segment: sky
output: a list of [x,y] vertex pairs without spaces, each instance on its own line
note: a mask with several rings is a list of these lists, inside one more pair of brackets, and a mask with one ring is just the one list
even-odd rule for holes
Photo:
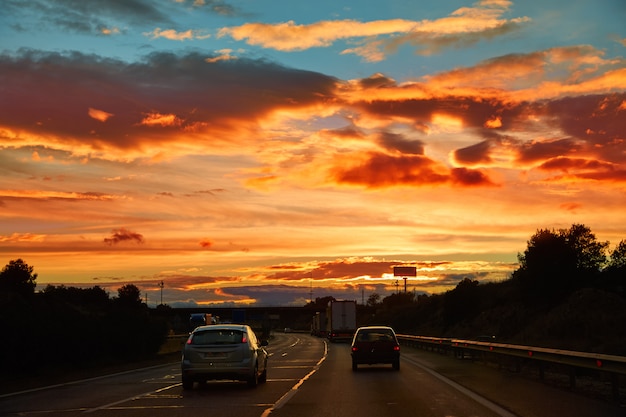
[[[341,1],[239,0],[4,0],[0,25],[0,265],[21,258],[37,272],[38,290],[50,285],[106,288],[113,297],[122,285],[136,284],[150,307],[162,302],[173,307],[224,305],[301,305],[320,296],[365,301],[374,293],[384,297],[396,291],[437,294],[454,288],[464,278],[487,282],[505,281],[518,266],[517,258],[535,231],[583,224],[613,249],[626,235],[626,4],[623,0]],[[395,277],[393,266],[415,266],[416,277]]]

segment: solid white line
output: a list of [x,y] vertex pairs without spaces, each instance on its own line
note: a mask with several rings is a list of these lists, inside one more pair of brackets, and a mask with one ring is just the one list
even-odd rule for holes
[[172,366],[176,362],[171,362],[173,363],[157,365],[149,367],[142,368],[119,372],[111,374],[103,375],[85,379],[70,381],[63,383],[35,388],[14,392],[3,394],[0,395],[0,399],[15,396],[51,389],[72,385],[95,381],[107,378],[126,374],[140,371],[154,369],[167,366]]
[[459,384],[453,381],[431,369],[421,364],[414,359],[404,357],[403,359],[408,361],[445,383],[479,403],[502,417],[520,417],[485,398]]
[[324,341],[324,353],[322,357],[316,364],[310,372],[302,378],[287,392],[275,403],[271,407],[267,408],[262,414],[261,417],[268,417],[274,409],[275,410],[279,409],[283,406],[295,395],[299,387],[318,370],[323,362],[326,358],[328,353],[328,347],[326,341]]

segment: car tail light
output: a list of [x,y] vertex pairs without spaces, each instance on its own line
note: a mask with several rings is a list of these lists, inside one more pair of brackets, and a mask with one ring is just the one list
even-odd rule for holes
[[189,337],[186,342],[187,345],[191,345],[192,344],[192,340],[193,336],[189,336]]
[[242,336],[241,343],[247,343],[247,335],[246,333],[242,333]]
[[358,347],[354,346],[352,348],[352,352],[357,352],[358,351]]
[[400,347],[399,345],[395,345],[394,347],[394,351],[400,351]]

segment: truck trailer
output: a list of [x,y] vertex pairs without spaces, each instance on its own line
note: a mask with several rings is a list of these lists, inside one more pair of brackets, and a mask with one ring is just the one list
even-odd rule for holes
[[356,322],[356,301],[352,300],[333,300],[329,302],[326,313],[327,321],[327,336],[330,342],[343,341],[351,341],[357,327]]
[[327,320],[326,311],[320,311],[315,314],[312,319],[311,334],[318,337],[327,337]]

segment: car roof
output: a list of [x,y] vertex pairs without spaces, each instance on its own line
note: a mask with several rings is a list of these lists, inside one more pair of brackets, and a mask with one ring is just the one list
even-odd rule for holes
[[213,325],[207,325],[196,327],[193,332],[199,331],[212,330],[229,330],[248,331],[249,326],[240,324],[215,324]]
[[364,326],[357,329],[357,332],[361,330],[394,330],[390,327],[388,326]]

